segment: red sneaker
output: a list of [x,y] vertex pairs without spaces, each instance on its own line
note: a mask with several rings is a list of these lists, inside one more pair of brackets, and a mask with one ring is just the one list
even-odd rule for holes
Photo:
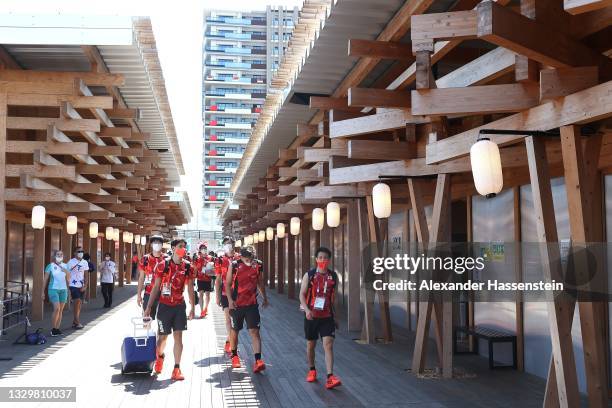
[[317,374],[316,370],[309,370],[307,375],[306,380],[308,382],[315,382],[317,379]]
[[202,310],[200,316],[201,318],[205,318],[207,315],[207,310],[206,308]]
[[240,368],[241,366],[241,364],[240,359],[238,355],[236,355],[231,358],[231,359],[232,368]]
[[256,360],[256,361],[253,368],[253,372],[255,373],[260,372],[266,369],[266,366],[263,360],[259,359],[261,360]]
[[154,366],[154,372],[155,374],[159,374],[161,373],[163,368],[164,358],[163,356],[158,356],[156,359]]
[[224,351],[229,354],[230,352],[231,354],[231,349],[230,342],[228,341],[225,342]]
[[175,381],[180,381],[184,380],[184,377],[181,372],[180,368],[174,368],[171,377],[171,379]]
[[326,385],[325,385],[327,389],[331,389],[338,386],[342,384],[340,380],[340,379],[333,375],[332,375],[327,378]]

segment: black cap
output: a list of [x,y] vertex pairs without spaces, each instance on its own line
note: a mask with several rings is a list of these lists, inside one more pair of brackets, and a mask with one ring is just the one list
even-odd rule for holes
[[226,244],[227,242],[231,242],[232,244],[236,242],[235,241],[233,237],[229,236],[225,236],[222,241],[222,244]]
[[149,242],[151,243],[155,241],[157,241],[163,244],[164,243],[164,239],[163,236],[159,235],[152,235],[151,237],[150,235]]
[[253,253],[252,248],[248,247],[246,247],[241,249],[240,254],[242,257],[249,258],[253,258]]

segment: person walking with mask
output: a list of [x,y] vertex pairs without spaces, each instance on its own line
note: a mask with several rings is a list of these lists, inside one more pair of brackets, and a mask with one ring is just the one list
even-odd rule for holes
[[261,261],[254,259],[254,251],[251,246],[240,250],[241,259],[233,261],[227,273],[226,286],[226,293],[230,294],[228,298],[231,321],[230,342],[232,355],[231,360],[233,368],[240,368],[241,364],[237,351],[238,345],[238,335],[243,326],[245,321],[252,340],[255,362],[252,371],[256,373],[265,370],[266,366],[261,357],[260,316],[257,298],[258,290],[263,299],[262,305],[265,309],[269,305],[263,281],[263,265]]
[[99,264],[98,269],[100,273],[101,290],[104,300],[104,308],[110,308],[112,304],[112,296],[114,287],[114,283],[117,278],[116,264],[111,259],[111,254],[107,252],[104,255],[104,261]]
[[[156,270],[149,303],[144,314],[145,318],[150,316],[153,301],[159,296],[159,303],[157,315],[158,327],[157,358],[153,369],[157,375],[162,372],[165,356],[164,351],[168,336],[173,333],[174,345],[174,360],[175,364],[170,378],[175,381],[184,380],[180,367],[183,346],[182,337],[183,331],[187,330],[187,320],[193,319],[195,311],[195,297],[192,289],[194,276],[189,262],[185,260],[186,254],[186,240],[178,239],[171,243],[173,256],[164,261],[164,267]],[[191,306],[187,317],[186,313],[186,305],[184,299],[185,286],[188,288],[188,295]]]
[[[54,250],[51,263],[47,265],[44,271],[44,287],[48,286],[48,300],[52,303],[53,307],[51,336],[57,336],[63,334],[60,329],[64,308],[68,301],[68,286],[70,282],[70,272],[67,268],[67,266],[63,261],[64,258],[62,250]],[[43,302],[45,295],[43,290]]]
[[229,354],[231,351],[230,340],[229,335],[231,331],[231,323],[228,299],[226,293],[226,276],[229,268],[235,257],[234,250],[234,238],[227,236],[224,237],[222,242],[223,248],[223,255],[220,256],[217,261],[217,278],[215,281],[215,289],[217,305],[223,309],[225,320],[226,328],[228,335],[225,342],[224,351]]
[[333,374],[333,366],[334,362],[333,349],[335,330],[338,326],[334,309],[335,293],[338,281],[336,273],[328,268],[331,252],[328,248],[320,247],[315,251],[316,267],[310,270],[303,276],[299,295],[300,305],[305,314],[304,325],[305,336],[307,341],[307,360],[309,367],[306,382],[314,382],[318,378],[315,366],[315,353],[316,343],[319,337],[322,338],[327,372],[326,388],[331,389],[341,385],[340,379]]
[[67,266],[70,273],[70,292],[74,305],[73,313],[74,315],[72,328],[77,329],[82,329],[83,327],[80,321],[80,315],[83,298],[88,286],[89,281],[88,277],[89,263],[83,258],[84,252],[82,247],[76,247],[74,250],[74,257],[68,262]]
[[[140,260],[138,268],[139,273],[137,295],[137,304],[143,308],[143,312],[147,307],[149,302],[151,290],[152,291],[154,274],[157,268],[163,267],[165,258],[162,252],[162,249],[164,240],[161,235],[152,235],[149,240],[151,248],[151,252],[143,256]],[[156,299],[151,306],[151,312],[150,316],[152,319],[156,319],[157,303]],[[142,293],[144,287],[144,299]]]
[[207,314],[207,311],[210,300],[210,294],[212,291],[212,280],[210,276],[206,271],[206,267],[210,259],[209,255],[207,253],[207,247],[205,243],[201,243],[199,246],[199,256],[197,256],[193,264],[197,279],[197,288],[199,296],[201,310],[200,317],[205,318]]

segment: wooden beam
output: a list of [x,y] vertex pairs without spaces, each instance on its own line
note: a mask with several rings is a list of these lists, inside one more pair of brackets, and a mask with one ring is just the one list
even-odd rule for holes
[[348,158],[355,159],[370,159],[387,160],[385,161],[411,159],[416,157],[416,143],[388,141],[350,140],[348,142]]
[[279,177],[284,178],[293,178],[297,177],[297,172],[298,168],[296,167],[280,167],[279,170]]
[[347,111],[354,110],[354,108],[349,107],[347,98],[319,97],[321,96],[310,96],[310,109],[334,110]]
[[413,61],[411,43],[404,43],[389,41],[383,41],[356,39],[349,39],[348,46],[348,56],[353,57],[378,58],[383,59],[402,60]]
[[513,52],[502,47],[498,47],[493,50],[467,63],[436,80],[435,84],[437,88],[458,88],[481,84],[498,78],[512,71],[514,67],[516,54]]
[[140,109],[118,108],[109,109],[104,110],[110,119],[137,119],[139,116]]
[[425,41],[442,40],[463,40],[476,38],[477,34],[478,20],[478,15],[475,10],[468,10],[464,11],[460,11],[441,13],[431,13],[411,16],[411,37],[413,44],[413,51],[416,51],[414,46]]
[[60,131],[64,131],[85,132],[83,131],[98,132],[100,129],[100,124],[98,120],[94,119],[68,119],[48,118],[14,117],[7,117],[7,128],[11,129],[32,130],[47,130],[48,126],[53,125]]
[[[530,176],[535,213],[537,235],[537,241],[545,244],[539,246],[542,266],[544,276],[547,281],[555,280],[559,282],[563,282],[562,270],[559,249],[557,245],[558,239],[548,165],[543,140],[531,137],[525,139],[527,150]],[[552,351],[556,376],[556,385],[558,393],[559,407],[575,407],[580,405],[577,376],[572,342],[571,327],[572,318],[567,307],[567,302],[563,303],[559,298],[555,297],[553,301],[547,302]],[[546,245],[546,243],[553,243],[556,245]]]
[[364,117],[334,122],[330,123],[330,138],[357,136],[402,128],[411,123],[418,124],[429,122],[429,119],[421,116],[413,116],[409,110],[402,110],[398,109]]
[[570,14],[575,15],[608,7],[612,6],[612,0],[564,0],[564,10]]
[[483,114],[516,112],[536,106],[539,102],[539,89],[536,84],[527,83],[488,85],[459,88],[427,89],[412,90],[412,115],[460,115]]
[[103,146],[93,145],[89,147],[89,154],[92,156],[116,156],[121,155],[122,150],[121,146]]
[[558,68],[556,69],[544,69],[539,72],[540,100],[548,100],[571,94],[594,86],[598,84],[598,76],[599,72],[598,67],[594,66],[586,67]]
[[327,185],[307,186],[304,187],[304,195],[305,199],[314,200],[320,199],[322,200],[336,198],[354,198],[365,197],[368,193],[363,189],[354,184],[352,185],[326,186]]
[[304,188],[303,186],[295,185],[287,185],[285,186],[279,186],[279,189],[278,196],[287,196],[296,195],[300,192],[304,192]]
[[99,131],[98,136],[102,138],[109,138],[120,137],[126,139],[130,139],[132,132],[132,127],[107,127],[103,126]]
[[51,165],[47,166],[38,164],[28,165],[14,165],[10,164],[6,166],[6,177],[17,177],[21,174],[25,174],[38,177],[39,178],[51,178],[74,179],[76,174],[74,166],[58,165]]
[[8,201],[51,202],[56,202],[65,201],[66,195],[64,192],[58,189],[36,189],[36,190],[25,188],[7,188],[4,195],[5,200]]
[[73,84],[76,79],[83,80],[88,86],[121,86],[125,84],[125,80],[122,74],[116,74],[100,73],[88,71],[78,72],[56,71],[15,70],[5,69],[0,71],[0,81],[42,82],[43,83],[64,83]]
[[331,156],[345,156],[348,154],[347,149],[343,147],[337,148],[318,148],[314,147],[312,148],[302,148],[303,154],[303,162],[306,163],[327,162]]
[[586,46],[561,31],[556,30],[513,11],[494,2],[488,1],[480,3],[477,7],[478,17],[478,37],[489,42],[506,48],[548,66],[556,68],[576,66],[589,66],[598,65],[600,59],[597,54]]
[[348,104],[352,107],[374,107],[397,108],[410,108],[411,106],[410,91],[364,88],[351,87],[348,91]]
[[7,131],[7,121],[8,111],[6,87],[0,85],[0,192],[4,192],[0,196],[0,281],[3,287],[5,287],[5,281],[7,262],[6,244],[7,232],[6,202],[7,200],[5,192],[6,182],[6,153]]
[[111,174],[111,165],[91,164],[76,164],[76,169],[77,173],[84,174],[98,175],[103,174]]
[[65,192],[77,194],[89,193],[94,194],[98,194],[101,189],[101,183],[76,183],[64,182],[62,188]]
[[8,104],[15,106],[49,106],[53,107],[60,106],[62,102],[68,102],[75,108],[79,109],[102,108],[112,108],[113,104],[113,98],[110,96],[86,96],[64,95],[49,95],[30,93],[10,93],[8,96]]
[[[426,150],[426,161],[428,165],[468,155],[471,147],[477,140],[480,128],[520,130],[550,130],[564,125],[588,123],[612,116],[612,80],[582,91],[546,102],[520,113],[506,117],[427,145]],[[500,135],[495,137],[494,141],[501,146],[517,142],[523,139],[523,135]]]

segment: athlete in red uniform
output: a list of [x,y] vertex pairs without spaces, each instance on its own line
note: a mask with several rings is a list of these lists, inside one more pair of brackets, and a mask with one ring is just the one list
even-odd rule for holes
[[263,282],[263,265],[261,261],[254,259],[254,251],[250,246],[240,251],[241,259],[233,261],[227,273],[226,282],[226,293],[230,294],[228,299],[231,321],[230,339],[232,356],[232,367],[237,368],[241,367],[240,359],[237,354],[238,340],[238,335],[243,326],[245,320],[252,340],[252,344],[255,357],[254,372],[260,372],[266,368],[265,364],[261,357],[260,316],[257,298],[257,290],[261,293],[263,300],[262,306],[265,308],[269,305]]
[[[164,350],[168,335],[172,333],[174,340],[174,357],[175,363],[171,378],[173,380],[184,380],[180,368],[180,364],[183,346],[182,339],[182,334],[187,328],[187,319],[193,319],[195,310],[195,299],[192,287],[194,278],[190,263],[184,259],[186,255],[186,242],[182,238],[172,241],[172,257],[164,261],[164,268],[157,268],[153,287],[150,299],[154,300],[160,295],[157,317],[158,325],[157,357],[154,370],[157,375],[162,372],[164,357]],[[191,306],[188,318],[186,314],[186,305],[184,299],[184,292],[186,286],[188,290],[188,295]],[[145,316],[149,316],[151,312],[151,304],[145,311]]]
[[320,247],[315,252],[317,266],[306,273],[303,277],[299,296],[301,307],[305,313],[304,327],[307,344],[307,360],[310,368],[307,377],[307,382],[315,382],[317,375],[315,365],[315,350],[317,339],[321,337],[325,354],[327,374],[326,388],[330,389],[341,385],[340,379],[333,375],[333,346],[335,335],[335,330],[338,326],[334,311],[335,292],[338,281],[336,273],[328,268],[331,252],[328,248]]
[[228,299],[226,295],[226,289],[225,284],[227,272],[235,256],[234,249],[234,238],[227,236],[224,237],[222,242],[224,255],[220,256],[217,261],[216,271],[217,277],[215,281],[215,291],[218,306],[222,307],[225,317],[226,328],[228,335],[225,344],[224,349],[227,354],[231,352],[229,333],[231,332],[231,321],[230,319]]
[[197,283],[197,288],[199,295],[201,310],[200,317],[202,318],[206,317],[210,298],[210,292],[212,292],[212,278],[207,272],[206,268],[207,264],[211,261],[211,257],[207,253],[207,247],[205,243],[201,243],[199,246],[199,254],[194,262],[194,268],[196,273]]
[[[161,253],[164,240],[162,236],[158,235],[152,235],[149,240],[151,248],[151,253],[144,255],[140,260],[138,266],[138,281],[137,302],[138,306],[142,306],[143,311],[147,308],[150,297],[151,290],[153,286],[153,279],[155,271],[160,265],[163,266],[165,258],[162,252]],[[155,320],[158,302],[155,300],[152,305],[151,310],[151,317]],[[143,286],[145,291],[144,298],[142,296]]]

